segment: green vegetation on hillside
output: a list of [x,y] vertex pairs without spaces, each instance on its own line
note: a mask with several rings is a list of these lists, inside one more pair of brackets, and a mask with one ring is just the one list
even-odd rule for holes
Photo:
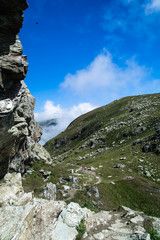
[[[72,122],[65,131],[49,141],[45,144],[45,148],[52,154],[53,163],[50,167],[51,175],[49,180],[57,184],[57,189],[58,199],[63,199],[67,201],[73,201],[78,202],[82,206],[88,205],[89,208],[95,211],[100,209],[109,210],[116,208],[120,205],[124,205],[137,210],[144,211],[147,215],[160,216],[160,121],[160,94],[152,94],[148,95],[134,96],[119,99],[105,106],[101,107],[81,116]],[[63,185],[68,185],[71,189],[67,191],[63,190]],[[73,184],[72,178],[78,178],[77,182]],[[28,175],[24,181],[24,183],[33,175]],[[96,188],[99,192],[99,196],[96,196]],[[41,168],[44,164],[39,164]],[[85,167],[85,171],[82,167]]]

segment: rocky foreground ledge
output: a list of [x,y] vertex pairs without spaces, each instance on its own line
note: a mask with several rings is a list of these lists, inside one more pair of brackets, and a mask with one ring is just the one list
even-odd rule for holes
[[[160,219],[153,217],[146,216],[141,212],[134,211],[126,207],[120,207],[119,210],[111,211],[100,211],[99,213],[95,213],[86,208],[82,208],[76,203],[72,202],[68,205],[63,201],[58,201],[34,198],[31,192],[29,193],[25,193],[22,186],[21,176],[20,173],[8,173],[5,177],[3,183],[0,184],[0,240],[7,240],[12,239],[19,240],[73,240],[78,239],[80,227],[84,229],[85,232],[81,239],[92,240],[100,240],[104,239],[113,240],[128,240],[130,239],[135,240],[140,239],[147,240],[151,239],[149,234],[146,230],[150,225],[160,234]],[[83,221],[83,227],[81,225]]]

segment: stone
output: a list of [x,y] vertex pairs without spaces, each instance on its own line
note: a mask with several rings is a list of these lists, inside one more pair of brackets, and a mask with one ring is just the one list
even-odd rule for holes
[[70,190],[70,187],[67,185],[63,185],[64,190],[66,191]]
[[151,177],[151,173],[148,171],[146,171],[144,172],[147,177]]
[[135,178],[132,176],[128,176],[124,177],[124,180],[133,180]]
[[148,143],[144,145],[142,149],[144,153],[145,152],[146,153],[150,151],[151,149],[150,150],[150,145]]
[[35,121],[33,112],[35,104],[35,99],[31,94],[23,81],[27,74],[28,66],[27,57],[22,54],[23,50],[18,34],[23,23],[23,12],[28,6],[26,0],[7,0],[9,1],[0,0],[1,8],[4,10],[0,12],[1,25],[0,23],[0,153],[0,162],[1,168],[0,175],[0,179],[4,177],[7,172],[17,172],[24,173],[27,168],[26,165],[33,160],[42,159],[46,161],[50,161],[50,156],[38,143],[40,140],[42,134],[42,130],[39,125]]
[[56,200],[56,185],[50,182],[49,183],[48,182],[44,188],[43,194],[45,198],[49,199],[50,200]]
[[141,139],[136,139],[133,143],[133,145],[135,145],[141,143]]
[[111,181],[110,183],[113,185],[115,185],[115,182]]
[[45,177],[43,178],[47,178],[50,177],[51,173],[51,171],[44,171],[43,176]]
[[126,160],[126,157],[121,157],[120,160]]
[[[135,234],[144,234],[145,232],[145,230],[142,226],[138,225],[135,227],[135,232],[134,230]],[[144,219],[143,218],[143,220],[144,220]]]
[[136,223],[143,222],[144,218],[139,215],[135,217],[130,220],[132,223]]
[[134,239],[133,237],[133,240],[150,240],[150,234],[144,233],[146,234],[141,234],[137,235]]
[[90,197],[92,197],[92,195],[88,190],[87,195]]
[[78,182],[78,178],[77,177],[73,177],[73,183],[76,185]]
[[74,172],[73,168],[72,170],[71,168],[70,173],[73,174]]
[[120,164],[120,168],[122,168],[122,169],[126,167],[126,165],[124,164]]
[[0,185],[0,206],[15,205],[15,206],[24,205],[32,201],[33,195],[32,197],[32,193],[24,193],[22,185],[22,182],[20,173],[16,174],[17,173],[13,173],[11,174],[9,173],[5,175],[4,180],[5,182],[1,184]]
[[153,224],[153,228],[156,230],[159,235],[160,235],[160,218],[154,218],[154,220],[152,224]]
[[95,198],[99,198],[100,197],[98,188],[96,186],[92,186],[91,189],[91,190],[93,193],[95,197]]
[[144,160],[143,159],[139,159],[139,162],[144,162]]
[[76,228],[79,224],[81,220],[84,216],[84,212],[79,206],[77,203],[70,203],[67,207],[67,208],[62,211],[58,219],[55,229],[53,230],[52,239],[61,240],[74,240],[76,237],[78,232],[77,232]]
[[33,169],[29,169],[26,171],[26,175],[27,174],[31,175],[34,171]]
[[138,170],[140,171],[143,171],[143,166],[138,166]]
[[100,233],[94,234],[94,238],[98,240],[103,240],[104,238],[105,240],[104,235],[101,231]]

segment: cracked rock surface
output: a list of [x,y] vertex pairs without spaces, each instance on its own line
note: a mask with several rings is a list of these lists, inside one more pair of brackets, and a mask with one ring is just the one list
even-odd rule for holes
[[3,178],[7,171],[14,171],[23,173],[25,170],[25,164],[37,159],[49,160],[50,156],[38,143],[41,137],[42,131],[39,125],[35,122],[33,112],[35,104],[35,99],[31,94],[23,81],[27,73],[28,67],[27,57],[22,54],[23,50],[18,34],[23,22],[23,12],[28,6],[26,0],[0,0],[1,9],[0,10],[0,87],[0,162],[0,178]]
[[97,213],[93,212],[86,208],[82,208],[76,203],[72,202],[67,205],[64,201],[58,201],[34,198],[32,193],[25,193],[22,186],[21,175],[20,173],[9,173],[4,177],[5,182],[0,184],[0,239],[33,240],[75,240],[78,235],[77,227],[78,227],[82,219],[84,219],[85,232],[82,239],[91,240],[98,240],[102,239],[113,240],[134,240],[139,239],[150,240],[150,234],[146,232],[145,225],[146,227],[146,222],[152,222],[152,226],[160,233],[160,219],[153,217],[146,216],[143,212],[134,211],[129,208],[123,206],[115,211],[101,211]]

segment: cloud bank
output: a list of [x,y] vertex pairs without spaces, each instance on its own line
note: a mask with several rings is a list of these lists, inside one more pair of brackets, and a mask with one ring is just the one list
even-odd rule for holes
[[152,0],[150,4],[149,2],[146,6],[145,12],[148,16],[148,14],[153,14],[151,13],[160,11],[160,1],[158,0]]
[[65,77],[65,81],[61,85],[62,88],[70,90],[77,93],[77,95],[89,96],[97,99],[97,101],[102,98],[107,100],[112,100],[117,97],[117,98],[128,95],[147,93],[147,91],[154,92],[159,85],[159,80],[155,80],[151,78],[151,69],[147,69],[145,66],[141,66],[136,62],[134,58],[126,61],[124,65],[120,67],[119,65],[114,62],[110,53],[105,51],[97,56],[91,64],[84,69],[78,71],[74,74],[69,74]]
[[45,142],[59,134],[61,132],[65,130],[66,128],[70,123],[72,121],[79,116],[89,111],[90,111],[97,107],[89,103],[82,103],[78,105],[73,105],[71,108],[67,109],[63,108],[59,105],[53,105],[55,104],[51,101],[47,100],[44,105],[43,109],[45,109],[43,111],[39,113],[37,111],[35,114],[35,118],[37,122],[53,119],[57,119],[57,123],[59,123],[55,126],[44,127],[43,129],[43,133],[42,138],[40,142],[42,145],[46,143]]
[[[78,71],[74,74],[67,74],[64,80],[65,81],[60,84],[61,94],[65,95],[67,100],[70,96],[75,104],[69,108],[65,108],[60,105],[56,105],[51,101],[48,100],[45,102],[43,111],[35,114],[35,118],[37,122],[53,119],[57,119],[58,125],[49,127],[44,127],[42,139],[40,144],[44,144],[46,141],[55,136],[65,129],[69,124],[69,123],[77,117],[99,106],[104,105],[114,100],[125,96],[152,93],[158,92],[160,79],[154,79],[151,77],[152,69],[149,69],[144,66],[140,66],[135,60],[134,58],[126,61],[123,65],[119,63],[115,63],[111,54],[105,50],[95,58],[91,64],[84,69]],[[81,102],[82,98],[84,102],[76,105],[77,102]]]

